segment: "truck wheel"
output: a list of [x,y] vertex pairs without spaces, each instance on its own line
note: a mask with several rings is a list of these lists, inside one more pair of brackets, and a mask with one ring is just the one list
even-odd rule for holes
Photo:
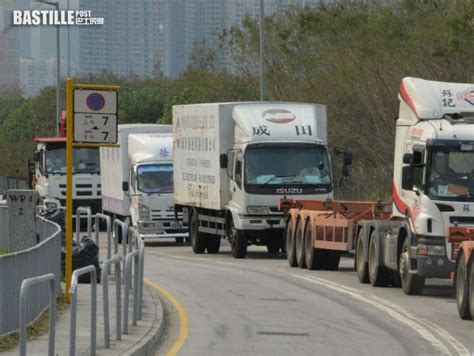
[[386,267],[379,264],[378,241],[377,236],[375,230],[371,234],[369,249],[369,261],[368,263],[370,284],[373,286],[385,286],[389,284],[390,280],[390,271]]
[[403,244],[402,251],[400,255],[399,262],[399,272],[403,291],[407,295],[420,295],[424,289],[425,278],[418,275],[412,274],[409,273],[409,253],[408,238],[406,238]]
[[196,254],[201,254],[205,252],[206,244],[203,234],[200,234],[198,230],[199,223],[198,220],[198,212],[194,209],[191,216],[191,222],[189,226],[190,231],[191,243],[193,251]]
[[245,258],[247,251],[247,238],[245,234],[241,231],[237,230],[234,225],[231,219],[229,229],[229,239],[231,246],[232,254],[234,258]]
[[219,252],[220,246],[220,237],[218,236],[209,236],[207,242],[207,252],[210,254],[216,254]]
[[310,270],[321,270],[323,263],[323,254],[324,250],[314,248],[312,238],[312,233],[309,219],[306,224],[304,239],[305,258],[307,269]]
[[295,230],[294,238],[295,242],[295,248],[297,264],[299,268],[305,268],[306,266],[305,258],[304,241],[303,242],[304,236],[304,230],[303,232],[304,227],[302,222],[301,219],[298,219]]
[[337,271],[340,261],[341,256],[341,252],[340,251],[328,250],[322,250],[323,254],[323,259],[322,257],[323,263],[323,268],[324,268],[329,271]]
[[286,225],[285,233],[285,237],[287,254],[287,258],[288,262],[291,267],[295,267],[297,265],[296,256],[294,237],[294,228],[291,217],[289,218]]
[[184,239],[183,237],[176,237],[175,239],[176,243],[183,243]]
[[456,294],[456,300],[458,312],[462,320],[471,320],[471,315],[469,303],[469,279],[467,278],[467,274],[464,254],[461,252],[458,257],[456,264],[455,288]]
[[471,317],[474,321],[474,254],[473,256],[471,251],[470,263],[469,261],[468,266],[468,278],[469,284],[468,293],[468,297],[470,308]]
[[356,248],[355,264],[358,277],[360,283],[368,283],[369,281],[368,268],[368,264],[365,260],[365,239],[366,241],[365,234],[365,226],[359,230]]

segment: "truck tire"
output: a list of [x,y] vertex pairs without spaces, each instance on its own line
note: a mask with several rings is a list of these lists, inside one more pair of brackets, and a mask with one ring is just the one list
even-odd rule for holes
[[456,263],[455,280],[454,278],[455,284],[456,300],[458,312],[462,320],[471,320],[471,314],[469,302],[469,279],[467,273],[464,253],[461,252],[458,257]]
[[379,264],[379,243],[375,229],[371,234],[370,240],[369,251],[369,260],[368,264],[370,285],[377,287],[387,286],[390,283],[391,279],[390,271],[386,267]]
[[218,236],[208,236],[206,247],[208,254],[216,254],[219,252],[220,246],[220,237]]
[[193,210],[190,220],[189,228],[189,232],[191,240],[192,249],[195,254],[202,254],[205,252],[206,246],[206,241],[202,233],[199,233],[198,228],[199,227],[198,214],[197,210]]
[[310,224],[312,223],[308,220],[306,224],[304,237],[304,241],[305,257],[306,265],[308,270],[321,270],[323,265],[323,256],[324,250],[320,249],[314,248],[312,238],[312,233]]
[[362,227],[359,231],[358,235],[356,248],[355,265],[358,277],[360,283],[369,283],[368,264],[365,260],[366,242],[365,231],[365,227]]
[[402,251],[399,258],[399,272],[403,291],[407,295],[420,295],[423,290],[425,282],[425,278],[418,275],[412,274],[409,273],[409,261],[408,242],[408,238],[406,238],[403,244]]
[[184,239],[183,237],[176,237],[175,239],[176,243],[183,243]]
[[337,271],[339,266],[341,256],[341,252],[340,251],[330,250],[322,250],[323,256],[322,258],[323,262],[323,268],[329,271]]
[[291,217],[287,221],[285,232],[285,238],[287,254],[287,259],[290,266],[293,267],[297,266],[296,255],[294,239],[294,228]]
[[228,238],[231,245],[232,254],[234,258],[245,258],[247,251],[247,238],[245,234],[241,231],[236,229],[231,219],[229,224],[230,224],[228,232],[229,234]]
[[306,266],[305,258],[304,241],[304,223],[300,220],[302,219],[298,219],[295,230],[295,234],[294,234],[296,258],[297,264],[299,268],[305,268]]
[[474,321],[474,256],[471,251],[471,255],[470,260],[468,264],[468,279],[469,283],[468,294],[470,309],[471,317]]

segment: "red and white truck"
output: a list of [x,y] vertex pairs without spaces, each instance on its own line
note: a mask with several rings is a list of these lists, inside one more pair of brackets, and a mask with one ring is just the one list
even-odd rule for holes
[[393,184],[393,203],[346,202],[342,201],[282,200],[279,207],[287,213],[285,232],[289,265],[309,268],[337,270],[341,252],[355,250],[355,267],[360,282],[380,286],[401,284],[405,294],[421,294],[427,278],[451,278],[457,260],[458,305],[462,309],[464,317],[471,316],[473,305],[473,241],[467,242],[474,225],[474,84],[468,84],[437,82],[408,77],[403,79],[400,88],[400,107],[396,127]]

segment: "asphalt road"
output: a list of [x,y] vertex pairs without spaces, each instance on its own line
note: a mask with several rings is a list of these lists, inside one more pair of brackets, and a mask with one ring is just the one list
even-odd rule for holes
[[352,270],[353,258],[342,258],[340,272],[311,271],[289,267],[284,255],[269,255],[263,247],[250,247],[247,259],[237,260],[232,258],[229,245],[225,242],[221,245],[221,253],[216,255],[194,255],[190,246],[161,241],[146,247],[145,278],[170,292],[183,308],[180,316],[174,304],[165,296],[166,328],[157,354],[161,355],[173,350],[180,355],[419,355],[437,354],[468,355],[474,354],[474,322],[459,319],[449,282],[441,280],[430,280],[423,296],[405,296],[400,288],[377,288],[360,284]]

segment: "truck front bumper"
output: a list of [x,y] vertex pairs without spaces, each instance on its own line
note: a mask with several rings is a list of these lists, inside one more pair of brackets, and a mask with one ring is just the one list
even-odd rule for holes
[[454,273],[454,268],[455,264],[449,260],[446,256],[417,256],[417,262],[418,274],[423,277],[428,278],[450,278],[453,271]]
[[284,218],[280,215],[244,215],[240,214],[238,221],[234,221],[236,228],[240,230],[256,230],[279,229],[285,229],[285,223]]
[[188,229],[186,225],[184,225],[182,221],[170,220],[153,220],[151,221],[138,221],[138,227],[137,225],[139,236],[142,238],[185,238],[189,237]]

